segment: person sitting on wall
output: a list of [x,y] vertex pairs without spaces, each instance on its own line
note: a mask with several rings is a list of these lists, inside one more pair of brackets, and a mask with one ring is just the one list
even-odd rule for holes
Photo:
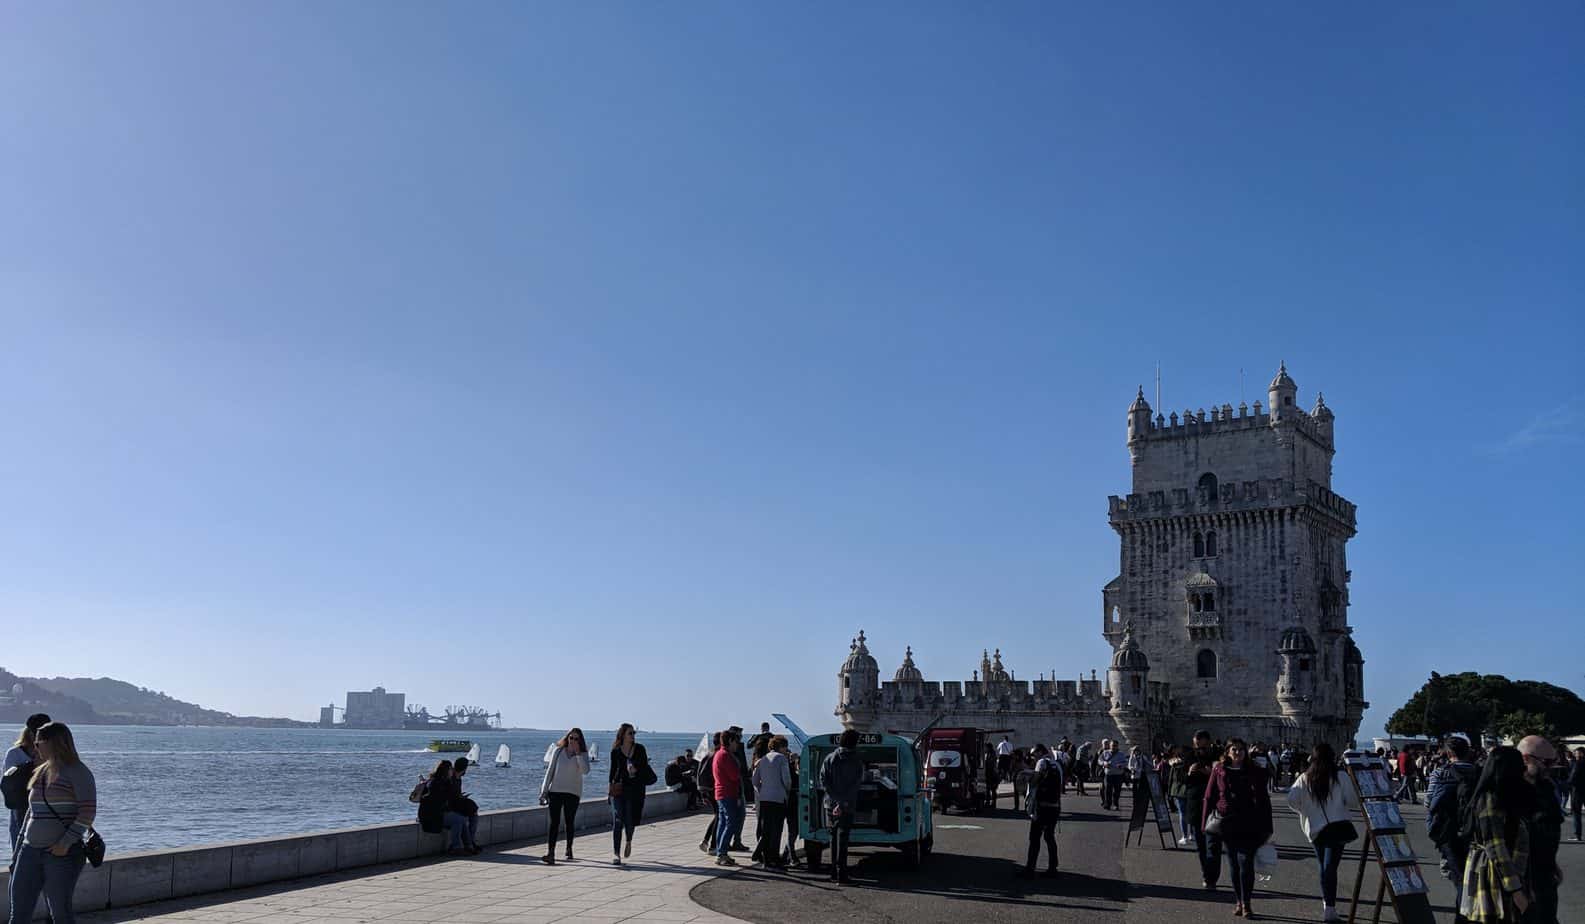
[[687,794],[687,802],[686,807],[691,810],[698,806],[698,790],[697,783],[690,771],[690,763],[688,754],[682,754],[667,766],[665,772],[665,784],[674,791]]

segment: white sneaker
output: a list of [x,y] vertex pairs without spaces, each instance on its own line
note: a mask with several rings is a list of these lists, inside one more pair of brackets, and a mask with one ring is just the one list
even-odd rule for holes
[[1337,922],[1342,919],[1334,906],[1323,905],[1323,913],[1322,922]]

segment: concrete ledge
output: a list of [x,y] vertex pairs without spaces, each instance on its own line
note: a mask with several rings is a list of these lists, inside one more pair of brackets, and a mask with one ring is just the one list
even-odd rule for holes
[[[444,853],[445,836],[422,833],[415,821],[394,824],[327,831],[190,848],[111,855],[99,869],[85,868],[74,895],[74,910],[88,912],[284,881]],[[547,809],[538,806],[481,812],[478,834],[481,846],[527,841],[543,837],[548,829]],[[583,799],[575,817],[575,829],[580,832],[609,828],[610,812],[605,798]],[[661,789],[646,795],[645,820],[679,814],[685,810],[686,796]],[[0,891],[9,887],[8,876],[0,871]],[[44,903],[40,901],[34,920],[45,918]]]

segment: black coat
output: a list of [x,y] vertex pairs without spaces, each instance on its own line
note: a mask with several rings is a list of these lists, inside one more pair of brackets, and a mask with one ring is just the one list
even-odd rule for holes
[[642,795],[648,785],[652,785],[657,779],[650,764],[646,749],[643,744],[635,742],[633,755],[631,759],[637,770],[636,777],[630,776],[627,771],[628,757],[624,755],[619,747],[613,747],[611,751],[608,778],[609,783],[622,785],[624,796],[636,793]]
[[444,832],[444,816],[449,807],[453,788],[449,785],[452,780],[438,781],[431,779],[425,786],[418,808],[418,821],[423,832],[433,834]]

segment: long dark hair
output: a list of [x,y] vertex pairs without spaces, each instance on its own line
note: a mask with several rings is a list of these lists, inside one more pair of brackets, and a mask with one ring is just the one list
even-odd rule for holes
[[442,759],[438,762],[431,774],[431,779],[441,781],[447,780],[451,777],[452,765],[451,761]]
[[1483,797],[1489,794],[1496,807],[1506,818],[1504,838],[1511,842],[1516,835],[1518,820],[1532,815],[1537,807],[1536,789],[1526,781],[1523,757],[1515,747],[1499,746],[1489,752],[1461,824],[1461,833],[1466,837],[1475,836],[1476,820]]
[[1323,741],[1315,744],[1312,750],[1310,762],[1303,775],[1306,784],[1312,795],[1321,803],[1325,803],[1337,778],[1338,772],[1336,754],[1331,745]]

